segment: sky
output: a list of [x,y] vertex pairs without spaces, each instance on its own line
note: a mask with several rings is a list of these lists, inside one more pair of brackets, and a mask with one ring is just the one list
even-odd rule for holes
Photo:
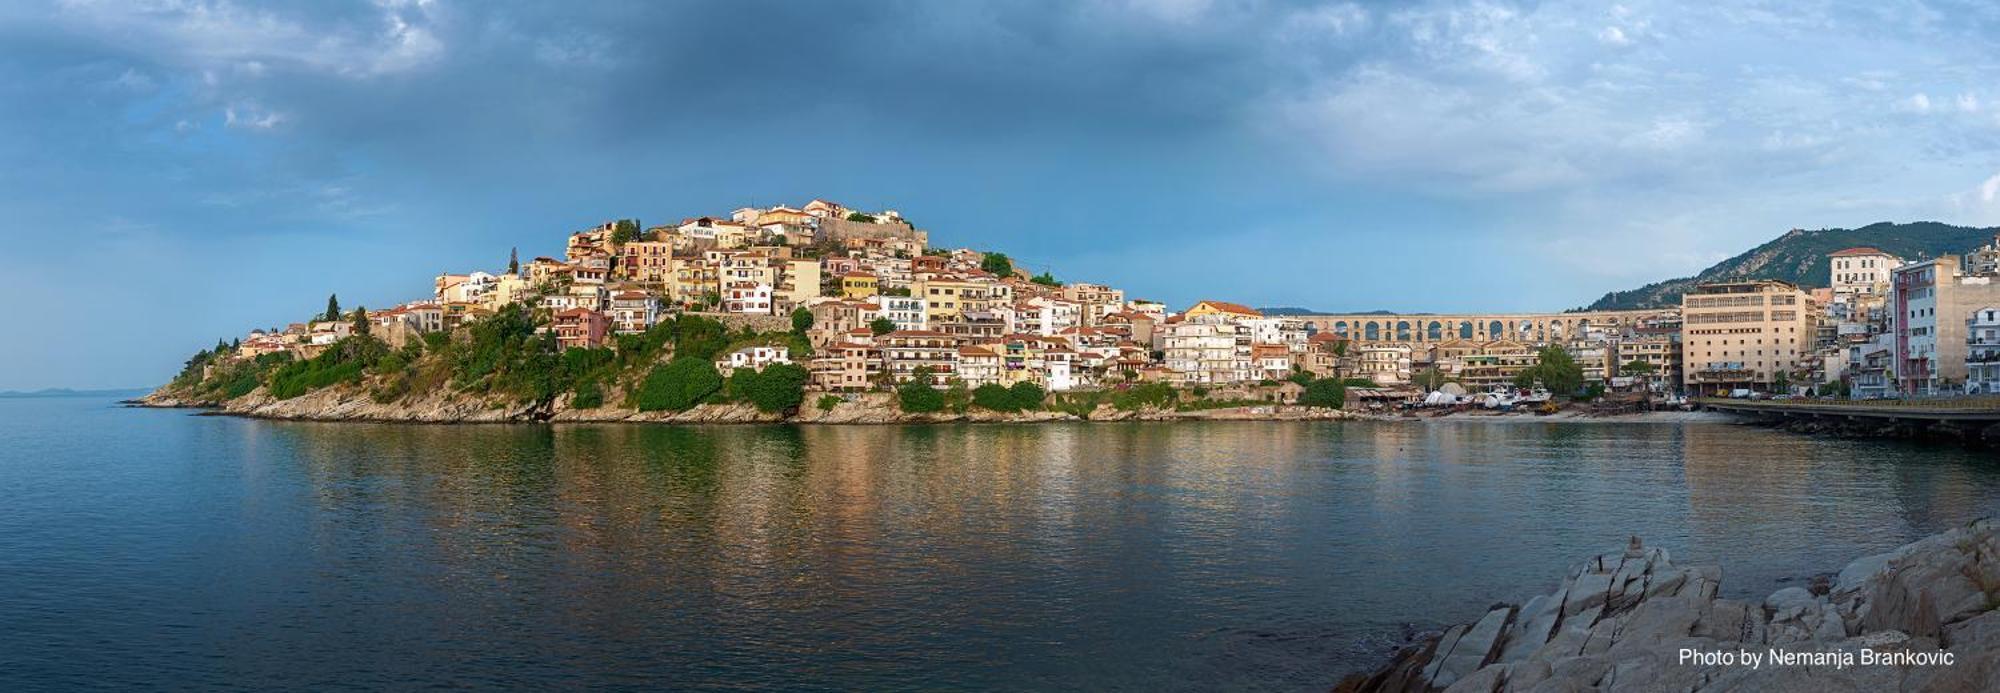
[[2000,10],[1981,2],[1295,2],[1244,0],[549,2],[406,0],[241,3],[219,0],[16,0],[0,4],[0,313],[0,389],[145,386],[165,382],[191,352],[252,328],[303,320],[337,292],[344,306],[384,306],[428,296],[434,274],[502,268],[511,247],[526,257],[559,254],[566,234],[617,217],[652,223],[822,197],[860,208],[895,208],[930,232],[934,244],[1000,250],[1061,278],[1107,282],[1179,307],[1203,298],[1334,311],[1553,311],[1584,305],[1604,292],[1691,273],[1793,228],[1850,227],[1888,220],[2000,226]]

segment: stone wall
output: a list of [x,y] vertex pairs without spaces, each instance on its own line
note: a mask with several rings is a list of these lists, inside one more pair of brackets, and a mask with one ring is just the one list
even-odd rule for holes
[[758,332],[787,332],[791,330],[790,315],[761,315],[715,312],[692,312],[691,315],[717,320],[725,325],[731,332],[742,331],[746,326]]

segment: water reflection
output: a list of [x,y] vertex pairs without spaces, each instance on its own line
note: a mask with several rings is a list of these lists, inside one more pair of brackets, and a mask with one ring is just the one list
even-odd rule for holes
[[[1316,689],[1380,657],[1405,623],[1432,625],[1549,588],[1569,561],[1639,534],[1687,559],[1724,564],[1727,592],[1748,596],[1995,509],[2000,478],[1989,461],[1961,450],[1806,438],[1738,426],[1517,423],[1094,425],[914,427],[394,426],[277,423],[115,411],[148,442],[113,440],[101,450],[49,433],[21,439],[50,452],[45,465],[0,465],[0,486],[20,498],[0,519],[16,531],[0,563],[1,614],[34,614],[0,641],[35,664],[14,675],[65,683],[96,667],[127,683],[154,682],[163,670],[189,686],[329,681],[369,687],[429,685],[922,688]],[[80,536],[129,548],[150,572],[94,569]],[[151,496],[107,498],[86,493],[91,476],[58,472],[88,465],[93,474],[142,480]],[[85,586],[56,601],[24,586],[25,578]],[[21,530],[59,517],[84,526],[78,534]],[[77,618],[110,609],[138,615],[114,620]],[[105,642],[80,657],[52,647]],[[84,417],[39,426],[103,425]]]

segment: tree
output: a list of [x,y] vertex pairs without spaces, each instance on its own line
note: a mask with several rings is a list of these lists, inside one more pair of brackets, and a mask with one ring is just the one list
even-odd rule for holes
[[1003,278],[1013,275],[1013,262],[1004,253],[990,252],[983,255],[980,266],[982,270]]
[[747,368],[739,368],[731,375],[728,385],[730,393],[735,397],[753,404],[759,410],[768,413],[786,412],[797,409],[803,402],[805,385],[811,376],[804,367],[793,364],[772,364],[759,371]]
[[353,313],[353,334],[360,336],[367,336],[371,334],[371,324],[365,306],[358,306]]
[[1522,371],[1515,379],[1515,385],[1522,387],[1527,387],[1538,381],[1552,393],[1563,395],[1575,395],[1583,385],[1582,369],[1566,349],[1557,345],[1550,345],[1539,350],[1537,364]]
[[1018,412],[1020,408],[1015,399],[1014,394],[1008,387],[994,383],[988,383],[975,388],[971,394],[973,404],[981,408],[999,412]]
[[1015,384],[1010,388],[1014,403],[1020,410],[1040,410],[1047,393],[1041,386],[1031,382],[1024,381]]
[[846,221],[865,223],[876,223],[877,219],[874,216],[860,212],[850,212],[846,217]]
[[1059,288],[1063,286],[1061,282],[1055,279],[1051,273],[1045,271],[1042,273],[1034,276],[1030,279],[1034,283],[1055,288]]
[[803,335],[814,326],[814,318],[811,310],[805,307],[797,307],[791,314],[792,333]]
[[519,274],[518,251],[518,247],[510,249],[510,256],[507,267],[507,274]]
[[896,324],[887,318],[879,317],[869,322],[869,329],[874,336],[880,336],[888,334],[896,330]]
[[1434,366],[1417,373],[1413,378],[1413,383],[1427,391],[1436,390],[1446,383],[1446,377]]
[[1648,376],[1656,372],[1656,368],[1652,363],[1636,359],[1626,363],[1620,367],[1620,371],[1624,374],[1630,376]]
[[341,313],[337,295],[330,294],[327,303],[326,311],[323,317],[325,322],[335,322],[341,319]]
[[638,239],[640,232],[638,220],[626,219],[621,219],[614,222],[611,237],[611,243],[620,245],[632,242]]
[[1325,378],[1312,381],[1306,385],[1298,400],[1298,404],[1310,407],[1320,407],[1338,409],[1344,406],[1345,386],[1339,379]]
[[643,381],[637,393],[636,404],[639,411],[684,411],[693,407],[723,387],[724,381],[713,365],[704,359],[694,358],[678,358],[666,365],[654,367]]
[[1776,372],[1773,383],[1773,390],[1777,392],[1789,392],[1790,388],[1790,374],[1786,371],[1781,370]]
[[912,379],[898,386],[897,390],[899,407],[902,411],[910,413],[928,413],[942,411],[947,405],[945,394],[932,386],[932,373],[930,367],[919,367],[914,371]]

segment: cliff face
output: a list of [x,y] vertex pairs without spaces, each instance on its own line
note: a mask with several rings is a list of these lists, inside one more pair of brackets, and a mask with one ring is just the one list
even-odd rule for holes
[[762,412],[746,404],[703,404],[682,412],[657,411],[645,412],[622,407],[572,408],[566,397],[541,407],[440,391],[387,404],[375,402],[361,386],[334,386],[282,401],[270,396],[262,387],[240,398],[219,402],[182,399],[162,390],[135,401],[139,406],[204,408],[231,415],[290,420],[437,423],[615,422],[689,424],[778,423],[836,424],[1015,423],[1070,421],[1273,420],[1346,420],[1365,417],[1333,409],[1288,406],[1246,407],[1188,411],[1152,409],[1121,411],[1106,404],[1082,417],[1059,411],[997,412],[974,408],[964,413],[907,413],[898,409],[893,393],[867,393],[851,396],[829,408],[820,408],[816,393],[810,393],[798,411],[790,414]]
[[[1626,550],[1593,557],[1572,568],[1555,593],[1533,597],[1520,606],[1498,605],[1476,620],[1406,649],[1383,671],[1342,681],[1336,692],[1480,691],[1875,691],[1953,691],[2000,690],[2000,552],[2000,524],[1983,520],[1884,553],[1851,561],[1835,578],[1812,587],[1785,587],[1757,603],[1715,597],[1722,573],[1715,567],[1676,567],[1663,549],[1642,547],[1636,538]],[[1913,653],[1929,659],[1898,666],[1866,662],[1864,653]],[[1721,653],[1753,653],[1763,658],[1757,666],[1721,659]],[[1803,655],[1793,661],[1772,661],[1773,653]],[[1949,653],[1951,665],[1936,662]]]

